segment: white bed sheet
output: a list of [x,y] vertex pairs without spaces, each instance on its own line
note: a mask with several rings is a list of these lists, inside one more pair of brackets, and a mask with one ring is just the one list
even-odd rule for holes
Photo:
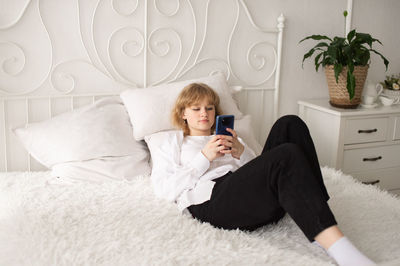
[[[100,184],[77,181],[71,184],[60,182],[51,177],[49,172],[22,172],[18,173],[0,173],[0,265],[177,265],[335,265],[322,249],[309,243],[290,217],[286,216],[278,224],[264,227],[252,233],[217,229],[208,224],[203,224],[186,215],[181,215],[174,205],[154,198],[148,176],[139,176],[131,181],[112,181]],[[352,178],[332,169],[322,168],[325,182],[331,197],[330,204],[343,231],[356,245],[372,259],[385,265],[400,265],[400,199],[372,186],[361,185]]]

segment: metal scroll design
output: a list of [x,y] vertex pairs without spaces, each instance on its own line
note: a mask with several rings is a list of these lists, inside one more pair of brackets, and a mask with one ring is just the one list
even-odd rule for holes
[[[237,57],[237,53],[232,52],[235,45],[235,37],[240,36],[238,25],[246,18],[248,24],[256,31],[262,34],[276,34],[279,30],[261,28],[255,24],[245,2],[241,0],[228,2],[236,8],[236,17],[230,33],[226,54],[207,56],[203,51],[204,45],[207,39],[210,26],[209,21],[210,6],[212,1],[207,0],[201,26],[198,21],[198,13],[190,0],[174,0],[175,7],[168,10],[163,10],[162,1],[155,0],[146,2],[130,1],[132,9],[128,12],[117,6],[119,1],[111,1],[114,12],[123,17],[131,17],[138,13],[142,14],[142,27],[137,27],[137,23],[114,30],[105,43],[108,43],[107,54],[100,46],[94,33],[98,27],[96,17],[100,14],[106,0],[98,0],[91,22],[91,37],[92,43],[84,45],[87,50],[89,46],[94,48],[92,52],[87,52],[91,57],[91,62],[99,69],[104,69],[106,74],[119,82],[135,87],[143,87],[155,85],[165,82],[171,82],[189,77],[193,73],[200,72],[204,75],[210,75],[216,72],[223,72],[228,78],[233,77],[245,86],[260,86],[270,79],[277,69],[277,55],[276,44],[266,41],[256,41],[247,44],[247,48],[242,48],[240,52],[243,53],[243,62],[235,62],[232,58]],[[187,24],[193,34],[189,36],[184,36],[176,29],[164,26],[152,29],[148,25],[150,20],[156,17],[166,18],[170,20],[179,19],[184,8],[191,17]],[[135,71],[129,72],[126,67],[127,63],[133,66],[139,64],[141,67]],[[250,72],[257,73],[257,77],[251,81],[244,78]],[[158,71],[159,76],[153,73],[154,65],[159,68],[161,67],[167,71]],[[243,74],[239,73],[244,64],[248,67],[247,72]],[[158,64],[151,65],[152,60],[157,60]],[[184,53],[184,48],[190,52]],[[121,37],[124,33],[125,40]],[[198,69],[209,69],[204,71]]]
[[[40,0],[32,0],[23,5],[21,11],[15,19],[6,25],[0,25],[0,34],[12,31],[31,10],[37,7],[37,13],[47,37],[48,49],[47,54],[49,65],[43,70],[42,79],[36,82],[37,86],[14,91],[8,90],[1,85],[26,72],[28,63],[32,58],[26,55],[28,48],[12,39],[0,42],[0,92],[9,95],[27,94],[39,89],[47,80],[56,93],[67,94],[73,93],[79,83],[79,79],[85,79],[85,73],[68,73],[69,69],[62,66],[76,62],[80,65],[89,65],[102,76],[129,87],[143,87],[176,81],[197,75],[210,75],[216,72],[223,72],[228,79],[234,79],[243,86],[259,86],[267,82],[277,70],[278,55],[276,43],[262,39],[263,35],[279,33],[277,28],[269,29],[262,28],[256,25],[248,8],[243,0],[226,1],[227,10],[234,10],[229,31],[221,31],[217,34],[226,42],[226,51],[217,54],[213,52],[213,42],[219,43],[218,39],[211,40],[208,36],[216,36],[214,31],[215,11],[212,6],[219,2],[208,0],[194,3],[195,0],[176,0],[166,5],[165,1],[155,0],[151,1],[127,0],[98,0],[89,6],[88,1],[77,0],[76,6],[81,46],[87,57],[64,59],[54,62],[53,55],[55,48],[43,19]],[[243,42],[244,31],[249,32],[249,28],[258,37],[255,41],[250,39]],[[253,78],[248,80],[249,72]]]
[[[31,0],[23,2],[18,2],[15,4],[20,4],[16,17],[0,26],[0,38],[7,41],[0,42],[0,92],[6,96],[15,95],[24,95],[35,91],[42,86],[50,75],[53,59],[53,49],[49,33],[43,20],[41,2],[38,0]],[[25,40],[21,43],[13,39],[12,30],[18,26],[20,31],[22,27],[29,26],[29,21],[22,21],[24,17],[29,16],[29,20],[33,18],[32,12],[28,12],[31,9],[36,12],[36,21],[39,21],[41,27],[36,27],[34,32],[39,33],[43,38],[45,35],[45,40],[42,39],[42,44],[38,45],[35,41]],[[46,62],[48,64],[41,69],[37,69],[36,62]],[[38,51],[43,48],[48,48],[44,55],[40,55]]]

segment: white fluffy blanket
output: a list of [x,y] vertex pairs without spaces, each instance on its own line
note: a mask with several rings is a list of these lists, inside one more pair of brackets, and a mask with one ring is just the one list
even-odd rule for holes
[[[217,229],[208,224],[203,224],[186,215],[181,215],[174,205],[154,198],[148,177],[139,177],[129,182],[118,182],[112,181],[102,184],[80,183],[70,184],[50,184],[50,172],[37,172],[33,173],[0,173],[0,265],[292,265],[335,265],[322,249],[309,242],[288,215],[277,224],[264,227],[252,233]],[[372,186],[368,186],[358,183],[351,177],[327,168],[323,168],[325,182],[331,197],[330,204],[343,231],[358,247],[372,259],[380,263],[391,265],[400,265],[400,200],[395,197]]]

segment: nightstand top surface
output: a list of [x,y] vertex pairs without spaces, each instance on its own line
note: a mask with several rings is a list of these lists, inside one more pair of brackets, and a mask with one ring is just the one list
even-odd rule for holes
[[389,106],[384,106],[379,103],[376,107],[372,108],[368,108],[361,106],[361,105],[354,109],[347,109],[334,107],[329,104],[329,98],[324,98],[322,99],[317,99],[299,100],[297,104],[310,108],[314,109],[333,114],[339,116],[349,116],[366,115],[387,114],[396,113],[400,113],[400,104]]

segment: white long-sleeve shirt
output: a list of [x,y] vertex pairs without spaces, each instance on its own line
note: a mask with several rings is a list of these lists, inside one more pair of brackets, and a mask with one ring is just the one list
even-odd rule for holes
[[238,139],[245,147],[240,160],[233,158],[229,153],[210,162],[201,152],[203,148],[213,136],[188,136],[184,137],[182,131],[165,131],[146,136],[145,139],[151,151],[152,161],[153,166],[151,177],[154,191],[157,197],[165,199],[177,203],[178,207],[181,211],[194,204],[200,204],[210,199],[215,182],[211,181],[222,176],[230,171],[233,172],[246,163],[256,157],[254,152],[239,138]]

